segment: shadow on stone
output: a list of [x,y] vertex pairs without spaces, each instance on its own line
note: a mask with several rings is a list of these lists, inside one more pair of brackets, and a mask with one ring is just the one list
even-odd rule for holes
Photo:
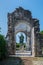
[[24,65],[24,63],[22,59],[18,57],[11,57],[5,60],[1,61],[0,60],[0,65]]

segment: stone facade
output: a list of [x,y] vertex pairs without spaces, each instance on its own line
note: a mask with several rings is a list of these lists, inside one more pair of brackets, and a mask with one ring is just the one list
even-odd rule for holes
[[[28,10],[26,10],[21,7],[17,8],[16,9],[14,12],[10,13],[8,13],[8,31],[7,36],[8,48],[9,54],[11,54],[15,55],[16,49],[16,45],[15,36],[17,32],[23,32],[26,33],[27,36],[29,33],[29,25],[30,27],[30,39],[31,41],[30,40],[31,44],[30,43],[32,53],[31,54],[32,57],[37,56],[39,56],[41,51],[40,44],[39,39],[40,41],[39,35],[40,37],[39,33],[40,31],[39,24],[39,20],[34,18],[32,18],[32,15],[30,11]],[[27,32],[28,30],[27,34],[26,32],[23,28],[22,30],[18,28],[18,31],[15,29],[17,29],[17,25],[18,27],[20,23],[21,24],[23,25],[24,24],[28,26]]]

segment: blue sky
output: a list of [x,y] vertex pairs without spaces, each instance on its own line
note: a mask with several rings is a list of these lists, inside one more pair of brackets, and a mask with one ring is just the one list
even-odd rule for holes
[[36,18],[40,20],[40,30],[43,30],[43,0],[0,0],[0,27],[2,28],[0,33],[4,35],[8,34],[7,33],[8,28],[7,27],[7,20],[8,22],[7,15],[8,11],[10,13],[14,11],[16,7],[17,8],[20,6],[24,8],[25,9],[27,9],[31,11],[32,13],[33,18]]

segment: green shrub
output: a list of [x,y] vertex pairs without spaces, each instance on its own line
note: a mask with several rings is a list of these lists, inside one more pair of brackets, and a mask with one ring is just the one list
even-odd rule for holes
[[24,45],[24,49],[26,47],[25,43]]
[[0,34],[0,60],[5,58],[7,53],[6,44],[6,42],[4,36]]
[[18,49],[20,47],[20,43],[17,43],[16,46]]

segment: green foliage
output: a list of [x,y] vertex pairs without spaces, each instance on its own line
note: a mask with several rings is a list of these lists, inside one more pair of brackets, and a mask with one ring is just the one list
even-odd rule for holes
[[6,42],[3,35],[0,34],[0,59],[2,59],[6,57],[6,53],[7,51],[6,46]]
[[42,34],[43,34],[43,30],[39,32],[41,33]]
[[0,33],[1,31],[1,26],[0,28]]
[[16,43],[16,50],[20,50],[20,47],[23,46],[24,46],[24,50],[26,48],[26,44],[24,42],[23,45],[20,43]]
[[19,48],[20,47],[20,43],[16,43],[16,47]]
[[24,49],[26,47],[25,43],[24,45]]

